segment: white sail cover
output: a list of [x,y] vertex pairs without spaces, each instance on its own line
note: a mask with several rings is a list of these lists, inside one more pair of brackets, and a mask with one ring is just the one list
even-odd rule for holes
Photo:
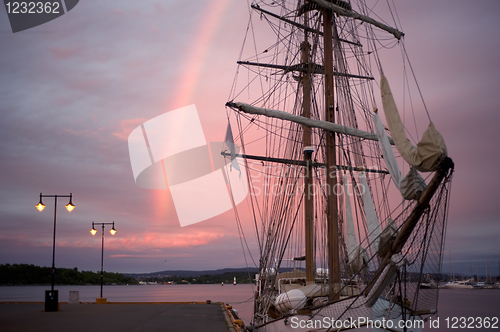
[[390,253],[390,251],[395,240],[397,236],[398,230],[397,226],[394,221],[390,218],[389,219],[387,225],[381,233],[380,238],[378,249],[378,255],[382,258],[384,258],[389,251]]
[[386,164],[387,169],[397,188],[400,189],[400,184],[402,180],[402,176],[390,143],[384,127],[378,114],[379,113],[374,113],[372,117],[383,154],[383,157]]
[[349,186],[347,179],[347,175],[344,174],[342,179],[344,186],[344,199],[346,231],[346,244],[347,248],[350,271],[353,274],[360,274],[364,277],[368,272],[368,267],[369,257],[365,249],[359,245],[359,247],[356,238],[350,197]]
[[418,170],[424,172],[433,171],[442,159],[447,156],[447,149],[441,134],[435,129],[434,125],[431,121],[421,140],[415,148],[407,137],[402,123],[392,94],[387,80],[384,75],[381,75],[381,96],[385,115],[388,126],[397,149],[406,162]]
[[412,167],[407,175],[403,179],[401,173],[384,127],[378,114],[379,113],[374,113],[372,117],[383,154],[383,158],[386,164],[387,169],[396,186],[400,191],[403,198],[407,200],[414,200],[419,198],[421,193],[425,190],[426,186],[424,179],[419,175],[415,168]]
[[[239,102],[229,103],[225,105],[237,108],[244,113],[262,115],[267,117],[276,118],[301,124],[313,128],[319,128],[339,133],[371,140],[378,140],[377,135],[373,133],[364,131],[359,129],[341,125],[335,123],[313,119],[302,117],[282,111],[262,108]],[[391,141],[390,137],[388,141]]]
[[351,203],[349,189],[349,185],[347,181],[347,175],[344,174],[342,179],[344,187],[344,202],[345,212],[346,234],[346,244],[348,253],[349,263],[353,263],[355,252],[357,245],[357,241],[355,233],[355,229],[353,219]]
[[366,224],[368,232],[369,239],[373,249],[378,251],[379,234],[380,236],[381,231],[379,222],[371,195],[370,190],[367,183],[365,172],[358,172],[358,177],[360,185],[366,219]]
[[358,246],[355,250],[354,254],[352,255],[353,257],[351,262],[350,260],[350,265],[351,273],[354,274],[361,274],[363,277],[367,275],[369,270],[369,256],[365,249],[361,246]]
[[417,200],[426,188],[427,187],[424,179],[420,175],[413,166],[400,184],[400,191],[404,199],[409,200]]
[[[235,145],[231,128],[230,122],[228,122],[227,131],[226,129],[225,145],[229,148],[231,156],[231,161],[233,161],[236,157]],[[241,175],[241,171],[237,162],[233,162],[235,163],[231,163],[240,173]]]

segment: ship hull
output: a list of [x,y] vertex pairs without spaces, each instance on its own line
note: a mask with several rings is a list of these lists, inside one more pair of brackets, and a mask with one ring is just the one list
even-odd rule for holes
[[422,332],[424,322],[421,316],[411,316],[408,310],[403,309],[400,305],[392,303],[385,298],[381,298],[370,308],[363,305],[359,306],[360,298],[354,300],[350,299],[337,302],[325,307],[311,315],[297,314],[274,320],[258,327],[254,328],[254,331],[263,332],[290,332],[294,331],[299,332],[313,331],[317,332],[346,330],[353,331],[393,331]]

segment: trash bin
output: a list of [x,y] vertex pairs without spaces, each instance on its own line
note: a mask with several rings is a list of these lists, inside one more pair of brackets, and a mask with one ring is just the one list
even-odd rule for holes
[[54,311],[58,311],[58,290],[50,291],[52,290],[46,290],[45,293],[45,311],[47,312]]

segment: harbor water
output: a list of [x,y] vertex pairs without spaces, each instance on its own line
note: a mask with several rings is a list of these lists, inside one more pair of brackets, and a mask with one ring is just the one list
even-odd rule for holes
[[[104,286],[103,296],[110,302],[203,302],[207,301],[228,303],[238,310],[240,316],[247,325],[252,315],[254,286],[249,284],[243,284],[231,285],[206,285],[110,285]],[[491,321],[490,328],[480,327],[472,328],[476,331],[500,331],[500,289],[441,289],[439,293],[438,317],[434,316],[425,323],[424,331],[442,331],[461,330],[460,325],[465,318],[469,328],[477,326],[478,316],[483,320],[488,317]],[[0,286],[0,302],[44,302],[44,291],[50,289],[50,286]],[[100,286],[55,286],[59,293],[59,302],[69,302],[69,291],[79,291],[79,301],[84,302],[94,302],[99,295]],[[469,324],[472,318],[476,319],[473,325]],[[434,327],[430,326],[430,322],[434,322]],[[439,323],[439,328],[436,322],[437,318]]]

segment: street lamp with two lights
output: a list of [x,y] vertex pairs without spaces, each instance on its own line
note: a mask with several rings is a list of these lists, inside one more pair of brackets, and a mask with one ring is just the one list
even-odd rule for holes
[[104,298],[103,297],[103,264],[104,242],[104,233],[105,225],[112,225],[112,227],[110,230],[110,234],[113,235],[116,233],[115,225],[114,220],[112,223],[108,222],[109,223],[100,223],[92,222],[92,228],[89,232],[93,235],[94,235],[98,232],[97,231],[94,226],[98,225],[102,226],[102,241],[101,262],[101,275],[100,294],[100,298],[95,302],[100,303],[106,303],[106,299]]
[[65,197],[70,199],[69,203],[65,206],[69,213],[74,210],[75,206],[72,201],[72,193],[69,195],[44,195],[40,192],[40,200],[36,207],[40,212],[43,211],[46,206],[43,203],[42,198],[46,198],[50,197],[55,199],[54,214],[53,244],[52,257],[51,280],[51,291],[45,291],[45,311],[58,311],[58,291],[54,291],[55,275],[55,252],[56,230],[57,206],[57,199],[61,197]]

